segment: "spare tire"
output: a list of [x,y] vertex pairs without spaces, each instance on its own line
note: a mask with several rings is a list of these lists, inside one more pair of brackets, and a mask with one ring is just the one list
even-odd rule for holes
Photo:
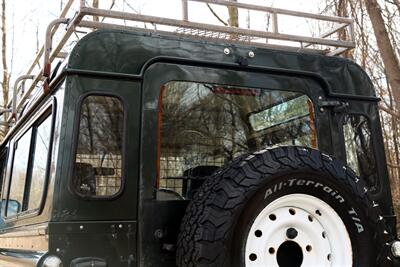
[[181,231],[178,238],[177,263],[179,267],[216,266],[288,266],[292,267],[303,266],[377,266],[378,244],[379,235],[383,232],[379,227],[379,209],[369,200],[363,181],[358,178],[353,171],[331,157],[319,151],[301,147],[281,147],[239,157],[209,177],[196,194],[188,207],[181,226]]

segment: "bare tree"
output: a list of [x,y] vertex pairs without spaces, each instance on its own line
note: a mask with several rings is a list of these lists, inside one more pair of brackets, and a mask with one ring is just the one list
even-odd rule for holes
[[[99,0],[93,0],[92,4],[93,8],[99,8]],[[93,16],[93,21],[94,21],[98,22],[99,21],[99,17],[97,16]]]
[[[2,0],[1,7],[2,5],[1,21],[2,43],[2,49],[1,47],[2,54],[2,58],[3,76],[1,84],[2,85],[3,103],[4,108],[7,108],[8,98],[9,92],[9,88],[10,74],[8,69],[7,56],[7,44],[6,13],[6,0]],[[4,126],[4,130],[0,132],[0,136],[1,135],[4,137],[8,130],[8,126]],[[6,114],[4,114],[4,121],[6,121]]]
[[399,12],[400,12],[400,0],[391,0],[393,1],[389,0],[387,0],[385,1],[396,6],[397,7]]
[[[400,215],[400,184],[399,180],[400,170],[400,152],[399,148],[400,140],[400,129],[399,125],[400,119],[399,105],[400,87],[400,67],[399,63],[400,49],[398,49],[400,42],[399,22],[400,4],[400,0],[383,0],[378,2],[378,0],[326,0],[324,12],[331,12],[339,16],[346,16],[351,15],[355,21],[354,29],[356,43],[356,47],[351,55],[345,54],[344,56],[350,57],[361,65],[369,75],[376,89],[377,94],[382,100],[379,104],[384,144],[395,210],[398,215]],[[398,228],[400,231],[400,220],[398,220]],[[346,34],[342,32],[339,34]]]
[[381,9],[377,1],[378,0],[365,0],[366,8],[368,12],[372,25],[375,34],[378,47],[385,67],[386,73],[392,92],[395,103],[396,110],[400,110],[400,65],[399,60],[396,54],[392,44],[383,18]]
[[[333,7],[334,5],[336,15],[342,17],[349,17],[349,13],[351,12],[350,5],[350,1],[352,0],[338,0],[333,3]],[[348,34],[348,29],[343,29],[339,31],[339,37],[341,40],[345,40],[348,38],[349,32]],[[346,51],[344,55],[345,57],[353,59],[353,51],[349,50],[347,51]]]
[[[239,27],[239,22],[238,17],[239,19],[238,8],[236,7],[230,7],[232,6],[228,7],[229,17],[229,18],[228,22],[229,26],[234,27]],[[232,2],[237,2],[237,0],[229,0]]]

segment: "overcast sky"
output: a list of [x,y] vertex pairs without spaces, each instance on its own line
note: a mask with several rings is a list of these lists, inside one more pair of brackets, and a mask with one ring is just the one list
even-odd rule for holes
[[[10,67],[12,67],[12,74],[11,85],[16,77],[24,73],[34,57],[38,47],[43,44],[45,31],[47,24],[52,20],[58,17],[63,3],[67,2],[67,0],[7,0],[8,26],[8,59]],[[172,18],[181,18],[181,0],[115,0],[115,4],[114,9]],[[296,0],[243,0],[240,2],[245,2],[263,5],[315,13],[319,12],[319,7],[317,4],[321,0],[306,0],[302,1]],[[204,4],[195,3],[191,3],[189,7],[189,17],[195,21],[219,24],[219,23]],[[292,31],[297,34],[308,31],[309,26],[302,22],[293,18],[283,17],[280,20],[282,31]],[[255,12],[250,15],[251,27],[255,29],[264,29],[266,24],[265,14],[259,12]],[[215,7],[215,11],[225,20],[227,20],[228,14],[226,8],[220,7]],[[246,25],[247,21],[247,11],[242,10],[240,14],[240,21],[241,25]],[[101,7],[105,8],[109,8],[111,0],[100,0]],[[90,3],[93,0],[86,0]]]

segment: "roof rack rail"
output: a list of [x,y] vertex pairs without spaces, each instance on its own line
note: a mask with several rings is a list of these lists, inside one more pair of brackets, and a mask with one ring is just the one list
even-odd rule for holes
[[[43,94],[48,93],[52,63],[56,58],[65,59],[68,53],[63,50],[73,34],[79,32],[79,28],[94,30],[99,29],[109,29],[138,30],[172,34],[178,36],[187,36],[193,38],[220,40],[227,42],[285,50],[318,53],[328,55],[338,55],[355,47],[353,24],[353,19],[294,11],[257,5],[223,0],[182,0],[182,19],[174,19],[91,7],[86,4],[86,0],[68,0],[58,19],[51,22],[47,28],[46,33],[45,43],[36,56],[26,73],[17,79],[14,86],[12,99],[0,113],[11,113],[1,125],[8,125],[16,121],[18,112],[25,104],[35,89],[39,87],[43,88]],[[261,12],[271,15],[272,23],[272,31],[264,31],[238,27],[222,26],[212,24],[190,21],[189,2],[209,4]],[[279,29],[279,16],[290,16],[305,19],[311,19],[334,24],[331,29],[317,37],[283,33]],[[59,41],[53,45],[53,37],[62,24],[67,25]],[[19,84],[26,79],[31,79],[32,83],[28,86],[27,90],[20,90]],[[79,8],[71,18],[66,18],[67,14],[73,12],[72,8],[75,4]],[[147,29],[146,23],[153,25],[154,29]],[[340,34],[344,29],[348,30],[346,35]],[[127,21],[137,24],[133,25],[127,25]],[[113,22],[105,22],[104,19],[111,19]],[[36,68],[40,70],[37,74],[33,73]],[[138,21],[144,25],[138,26]],[[270,42],[275,39],[275,43]],[[102,20],[98,21],[100,16]]]

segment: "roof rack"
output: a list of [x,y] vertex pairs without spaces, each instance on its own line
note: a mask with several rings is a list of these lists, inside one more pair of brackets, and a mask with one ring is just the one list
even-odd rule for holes
[[[260,47],[306,52],[318,53],[328,55],[338,55],[355,47],[353,24],[353,20],[349,18],[322,15],[288,10],[224,0],[182,0],[182,19],[175,19],[90,7],[85,0],[68,0],[64,7],[59,18],[51,22],[47,28],[45,43],[36,56],[26,73],[17,79],[14,86],[12,99],[0,113],[11,113],[1,125],[10,125],[16,122],[19,112],[31,96],[35,88],[43,88],[43,94],[48,93],[52,64],[57,58],[64,59],[69,55],[64,49],[73,34],[81,33],[80,29],[87,29],[91,30],[104,29],[137,30],[172,34],[178,36],[186,36],[193,38],[220,40],[226,42],[244,44]],[[215,5],[261,12],[270,15],[272,22],[272,31],[264,31],[238,27],[222,26],[212,24],[195,22],[190,20],[189,7],[189,2],[196,2],[202,4]],[[290,16],[305,19],[312,19],[331,24],[331,29],[317,37],[284,33],[280,31],[279,16]],[[53,46],[53,36],[59,32],[60,25],[65,25],[65,30],[58,41]],[[24,84],[27,79],[32,80],[26,91],[20,84]],[[66,18],[73,10],[73,5],[77,5],[77,10],[71,18]],[[348,34],[339,34],[346,29]],[[154,29],[146,28],[150,23]],[[33,74],[36,69],[40,70],[37,74]],[[127,22],[136,23],[128,26]],[[109,18],[111,22],[104,21]]]

